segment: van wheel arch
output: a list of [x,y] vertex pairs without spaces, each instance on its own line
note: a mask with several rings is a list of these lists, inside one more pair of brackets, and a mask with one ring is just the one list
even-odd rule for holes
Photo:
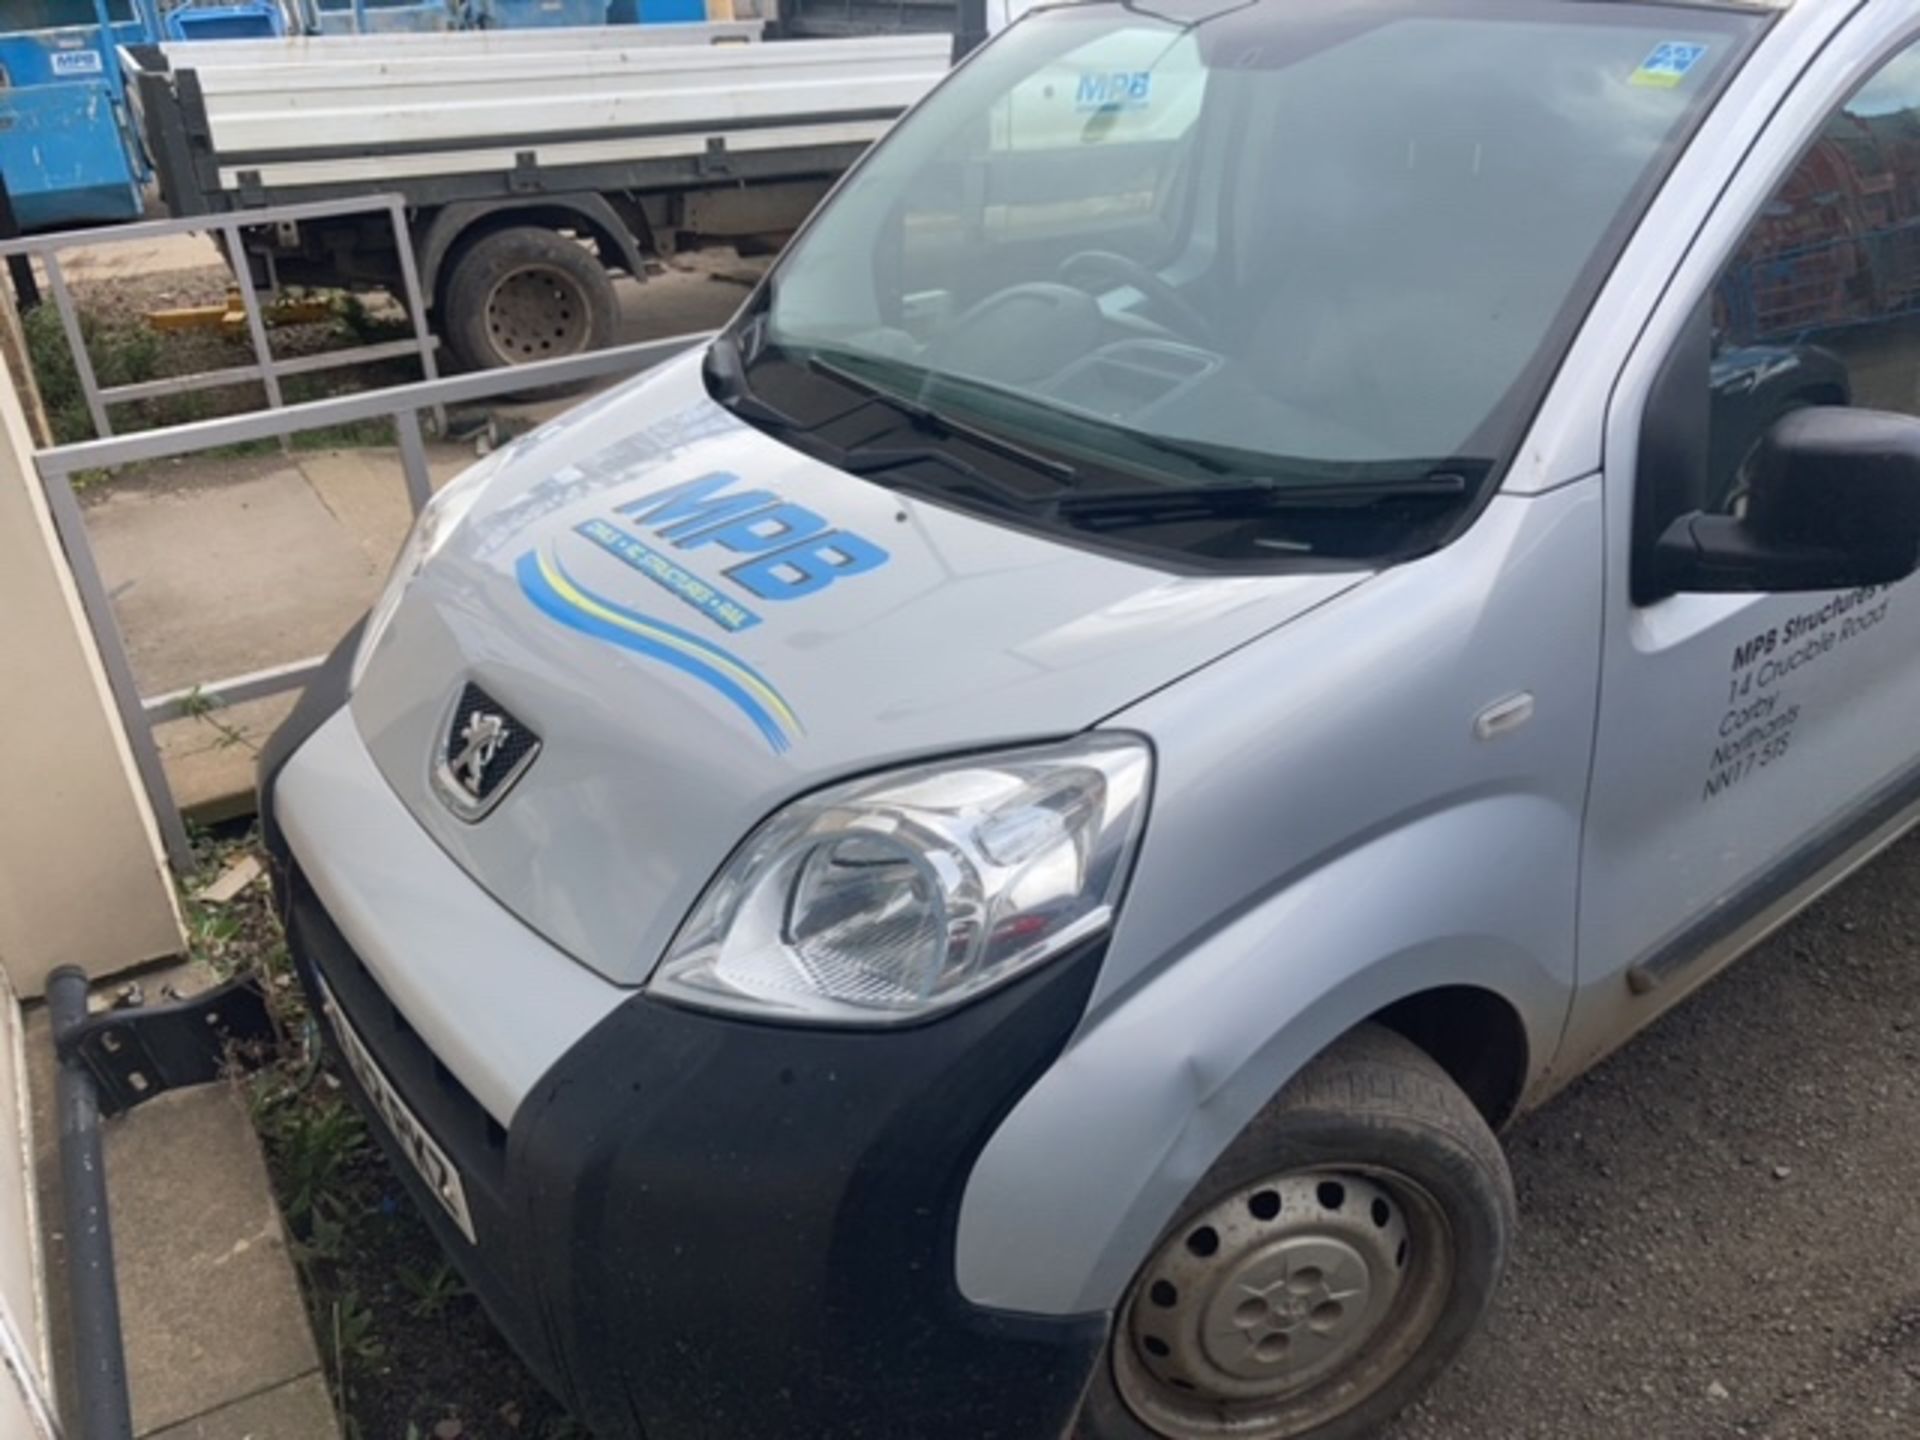
[[1531,1059],[1529,1039],[1520,1014],[1508,1000],[1494,992],[1473,986],[1453,985],[1416,993],[1385,1007],[1369,1017],[1370,1022],[1391,1030],[1425,1051],[1472,1101],[1491,1129],[1498,1131],[1515,1116],[1524,1092]]
[[[1083,1402],[1071,1440],[1363,1440],[1416,1398],[1479,1324],[1505,1268],[1515,1221],[1514,1187],[1498,1142],[1474,1103],[1428,1053],[1380,1023],[1362,1022],[1348,1029],[1299,1070],[1245,1127],[1196,1184],[1134,1272]],[[1265,1300],[1266,1310],[1246,1313],[1251,1299]],[[1274,1302],[1276,1272],[1287,1290]]]

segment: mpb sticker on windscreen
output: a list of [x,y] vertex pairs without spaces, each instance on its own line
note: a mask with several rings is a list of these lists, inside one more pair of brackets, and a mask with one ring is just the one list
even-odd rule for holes
[[1144,109],[1150,104],[1153,74],[1150,70],[1133,71],[1081,72],[1074,95],[1076,109],[1085,112]]
[[1673,88],[1678,86],[1705,55],[1709,47],[1701,43],[1669,41],[1660,43],[1642,64],[1629,77],[1629,84],[1649,88]]

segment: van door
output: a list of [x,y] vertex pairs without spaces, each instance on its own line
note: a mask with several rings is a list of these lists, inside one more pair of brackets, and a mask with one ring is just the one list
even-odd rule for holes
[[1562,1058],[1574,1072],[1692,988],[1904,824],[1920,792],[1920,580],[1833,593],[1635,596],[1650,546],[1676,515],[1696,509],[1738,514],[1754,445],[1776,418],[1802,406],[1843,404],[1920,414],[1920,58],[1911,22],[1881,15],[1841,31],[1749,154],[1649,326],[1614,398],[1607,425],[1608,589],[1601,704],[1589,803],[1579,934],[1583,988]]

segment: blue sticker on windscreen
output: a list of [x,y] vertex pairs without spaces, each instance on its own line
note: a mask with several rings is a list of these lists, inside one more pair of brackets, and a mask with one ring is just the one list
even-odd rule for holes
[[1118,109],[1138,109],[1146,107],[1150,101],[1153,74],[1149,69],[1140,71],[1081,72],[1075,94],[1076,108],[1082,111],[1108,111]]
[[1709,47],[1704,43],[1668,41],[1660,43],[1641,65],[1629,76],[1629,84],[1651,88],[1672,88],[1678,86],[1694,66],[1705,56]]

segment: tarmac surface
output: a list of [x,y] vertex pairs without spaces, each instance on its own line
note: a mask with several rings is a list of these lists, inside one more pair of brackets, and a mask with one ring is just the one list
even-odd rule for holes
[[1565,1440],[1764,1437],[1768,1440],[1910,1440],[1920,1434],[1920,837],[1910,837],[1505,1136],[1518,1188],[1521,1225],[1516,1254],[1488,1325],[1424,1401],[1387,1432],[1391,1440]]

